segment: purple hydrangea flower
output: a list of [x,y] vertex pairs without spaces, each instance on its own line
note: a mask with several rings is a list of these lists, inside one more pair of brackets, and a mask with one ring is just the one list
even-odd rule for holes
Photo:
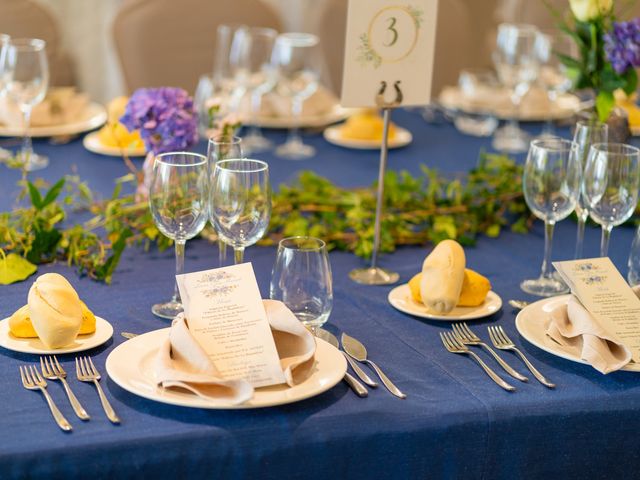
[[627,22],[614,22],[612,30],[604,35],[604,47],[607,59],[610,61],[616,73],[621,74],[625,72],[629,67],[640,67],[640,17]]
[[147,150],[155,154],[173,151],[183,151],[198,140],[197,127],[197,114],[194,108],[193,100],[186,91],[179,88],[161,87],[163,88],[144,88],[136,90],[130,98],[127,104],[124,115],[120,118],[120,122],[130,131],[139,130]]

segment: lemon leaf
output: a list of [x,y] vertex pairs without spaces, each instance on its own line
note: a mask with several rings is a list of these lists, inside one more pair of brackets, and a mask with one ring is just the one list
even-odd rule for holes
[[18,254],[11,253],[0,260],[0,284],[5,285],[25,280],[27,278],[37,271],[37,266],[27,260]]

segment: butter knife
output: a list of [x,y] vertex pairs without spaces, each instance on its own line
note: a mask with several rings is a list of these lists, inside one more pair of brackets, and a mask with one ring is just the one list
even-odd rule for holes
[[[350,373],[346,372],[343,379],[359,397],[367,397],[368,393],[367,389],[356,379]],[[338,340],[335,336],[326,330],[318,327],[315,331],[316,336],[321,339],[327,342],[340,351]],[[350,358],[343,352],[342,352],[345,357]]]
[[396,387],[375,363],[367,358],[367,352],[365,346],[356,339],[342,332],[341,338],[343,347],[345,352],[354,359],[367,364],[373,368],[387,389],[394,395],[402,399],[406,398],[406,395]]

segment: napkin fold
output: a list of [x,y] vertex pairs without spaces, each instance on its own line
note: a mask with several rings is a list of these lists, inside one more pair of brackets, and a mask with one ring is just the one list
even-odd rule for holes
[[[31,118],[31,126],[36,127],[43,126],[62,125],[79,121],[89,104],[89,98],[87,94],[76,92],[74,87],[60,87],[50,89],[43,101],[33,107]],[[0,123],[14,127],[21,126],[23,121],[23,117],[18,105],[11,101],[7,94],[5,97],[0,99]]]
[[[255,389],[245,379],[224,380],[207,354],[191,334],[188,327],[188,322],[184,315],[180,314],[173,320],[168,337],[161,346],[156,356],[155,371],[158,385],[170,389],[185,389],[203,398],[219,401],[223,400],[232,405],[240,404],[252,398]],[[298,320],[292,312],[281,302],[273,300],[262,300],[265,308],[287,385],[293,386],[306,380],[312,371],[316,346],[314,337]]]
[[[631,361],[632,355],[630,350],[612,335],[605,331],[579,301],[576,297],[571,296],[566,304],[558,306],[551,312],[550,321],[546,329],[546,334],[552,339],[562,346],[564,350],[582,359],[599,371],[604,374],[620,369]],[[637,296],[640,291],[637,289],[633,289]]]
[[[339,102],[338,98],[329,90],[325,87],[319,86],[317,90],[303,102],[302,117],[323,115],[332,111]],[[291,98],[282,96],[275,90],[263,95],[258,116],[263,117],[267,117],[288,118],[292,116]],[[245,95],[240,101],[238,107],[238,113],[243,118],[252,118],[251,103],[250,95]]]

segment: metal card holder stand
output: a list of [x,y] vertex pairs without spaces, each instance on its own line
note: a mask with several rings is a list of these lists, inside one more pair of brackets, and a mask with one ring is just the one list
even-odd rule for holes
[[349,273],[349,277],[354,281],[361,284],[370,285],[385,285],[392,284],[398,281],[399,277],[398,273],[382,268],[377,266],[377,259],[380,245],[381,223],[382,211],[384,196],[384,180],[388,155],[388,138],[391,109],[398,107],[402,102],[403,96],[400,86],[400,81],[396,81],[393,85],[396,95],[395,99],[390,102],[385,101],[384,94],[388,83],[382,80],[380,88],[375,98],[376,105],[381,108],[383,113],[383,131],[378,180],[375,222],[374,227],[374,241],[371,260],[371,267],[355,269]]

